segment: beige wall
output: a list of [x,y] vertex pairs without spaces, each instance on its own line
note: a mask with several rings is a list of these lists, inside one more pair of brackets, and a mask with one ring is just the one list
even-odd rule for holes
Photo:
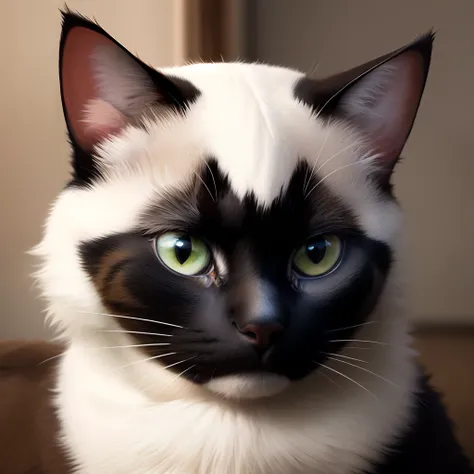
[[[1,54],[0,97],[1,108],[0,149],[1,162],[0,185],[0,269],[0,338],[17,337],[40,337],[48,334],[43,328],[41,309],[42,305],[36,300],[30,276],[34,261],[24,253],[40,239],[42,225],[49,205],[68,178],[68,154],[58,88],[57,55],[60,26],[59,8],[64,6],[64,0],[1,0],[0,7],[2,26],[0,33]],[[181,0],[68,0],[69,7],[95,18],[113,35],[144,60],[158,66],[182,62],[182,32],[179,28]]]
[[474,323],[474,119],[474,52],[474,2],[470,0],[403,0],[391,1],[369,0],[360,1],[338,0],[256,0],[254,26],[254,56],[265,61],[297,67],[305,71],[313,70],[318,63],[317,75],[325,75],[357,64],[401,46],[433,26],[438,31],[430,77],[417,122],[404,153],[406,158],[396,174],[397,193],[406,210],[412,260],[411,268],[414,293],[412,307],[418,321],[461,322]]

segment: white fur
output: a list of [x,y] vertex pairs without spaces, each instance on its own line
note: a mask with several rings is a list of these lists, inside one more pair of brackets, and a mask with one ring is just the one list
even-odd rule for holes
[[285,377],[273,374],[246,374],[232,375],[214,378],[206,384],[206,388],[227,398],[238,399],[255,399],[267,397],[275,395],[281,392],[287,388],[289,384],[289,379]]
[[[259,384],[255,379],[242,381],[256,390],[273,389],[273,396],[255,400],[230,400],[196,386],[164,369],[155,361],[137,363],[141,355],[135,348],[108,350],[99,347],[134,343],[126,336],[116,333],[99,336],[95,329],[116,329],[113,319],[96,313],[104,312],[98,296],[80,264],[76,249],[81,241],[135,228],[143,211],[161,193],[188,181],[197,164],[210,155],[217,159],[239,197],[252,190],[261,206],[268,206],[286,185],[299,158],[304,157],[354,212],[368,235],[388,243],[399,258],[401,217],[397,205],[383,198],[364,179],[373,167],[375,158],[361,136],[337,122],[326,126],[313,117],[310,109],[293,98],[292,86],[301,75],[296,71],[259,65],[213,64],[187,66],[171,70],[174,75],[189,79],[203,93],[185,117],[161,116],[147,124],[147,131],[129,126],[117,137],[103,143],[96,153],[104,172],[104,179],[86,188],[69,188],[60,194],[50,214],[42,241],[35,251],[43,263],[37,276],[48,305],[49,317],[70,345],[61,363],[56,402],[62,426],[62,441],[77,464],[79,474],[350,474],[369,467],[369,462],[380,459],[382,447],[394,441],[409,419],[416,374],[406,334],[405,310],[401,303],[400,267],[396,263],[373,319],[381,322],[360,329],[358,338],[383,341],[389,345],[374,345],[365,353],[368,368],[395,384],[335,361],[329,365],[366,387],[373,396],[356,384],[328,370],[323,371],[339,385],[335,386],[318,372],[303,381],[283,388],[283,381]],[[232,380],[224,388],[241,394],[243,385]]]

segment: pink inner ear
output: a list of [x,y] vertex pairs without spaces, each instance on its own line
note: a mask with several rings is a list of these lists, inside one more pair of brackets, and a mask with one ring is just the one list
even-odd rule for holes
[[117,110],[105,102],[100,100],[97,86],[94,81],[94,73],[91,60],[92,54],[97,47],[103,45],[113,45],[112,41],[92,30],[82,27],[76,27],[68,34],[63,50],[61,76],[64,102],[70,127],[77,143],[86,150],[91,151],[94,145],[100,140],[111,133],[116,133],[126,124],[125,117]]
[[378,125],[375,125],[372,135],[375,151],[381,153],[381,161],[388,165],[392,164],[398,157],[407,139],[417,111],[423,86],[424,76],[421,57],[417,52],[407,52],[392,61],[394,68],[400,71],[395,77],[390,91],[386,91],[386,95],[382,100],[382,105],[377,112],[379,113]]
[[85,108],[83,121],[85,125],[84,130],[84,134],[87,140],[93,144],[102,140],[108,136],[117,134],[127,125],[127,118],[118,110],[109,103],[100,99],[96,99],[89,101]]

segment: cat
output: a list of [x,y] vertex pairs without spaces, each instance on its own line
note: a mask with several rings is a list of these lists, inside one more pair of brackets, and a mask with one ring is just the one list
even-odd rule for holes
[[[283,67],[245,63],[192,64],[156,70],[139,60],[94,22],[67,10],[63,15],[59,60],[61,96],[72,152],[72,178],[53,204],[41,242],[33,252],[41,261],[37,278],[47,305],[47,319],[57,330],[63,344],[4,344],[1,356],[2,384],[0,471],[9,473],[146,474],[462,474],[471,472],[438,394],[430,386],[411,349],[406,294],[402,213],[394,195],[391,177],[414,122],[428,75],[434,35],[430,32],[399,49],[340,74],[320,80]],[[7,429],[6,419],[15,424],[15,430]]]

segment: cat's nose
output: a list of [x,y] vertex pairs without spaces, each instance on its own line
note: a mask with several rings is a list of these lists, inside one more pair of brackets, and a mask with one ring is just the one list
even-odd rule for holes
[[246,324],[241,328],[237,323],[233,323],[237,330],[251,343],[261,348],[266,348],[274,342],[276,335],[283,330],[283,326],[279,323],[267,321],[268,322],[253,322]]

